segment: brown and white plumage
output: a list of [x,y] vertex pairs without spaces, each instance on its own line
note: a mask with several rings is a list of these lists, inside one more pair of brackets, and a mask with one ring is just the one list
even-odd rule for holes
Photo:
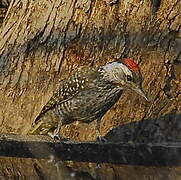
[[117,102],[121,95],[124,89],[128,88],[132,89],[141,95],[146,98],[142,89],[142,77],[138,65],[131,59],[127,58],[109,63],[103,66],[99,67],[92,68],[92,67],[85,68],[75,73],[68,78],[62,81],[60,86],[54,94],[49,101],[43,108],[39,116],[38,116],[33,124],[30,134],[48,134],[59,135],[59,131],[61,127],[65,124],[69,124],[75,121],[81,121],[87,123],[97,120],[97,130],[98,136],[100,135],[99,130],[100,120],[109,109]]

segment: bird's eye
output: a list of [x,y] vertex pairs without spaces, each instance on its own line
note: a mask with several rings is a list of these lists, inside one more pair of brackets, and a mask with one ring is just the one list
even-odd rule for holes
[[128,81],[132,81],[132,77],[129,75],[126,76],[127,80]]

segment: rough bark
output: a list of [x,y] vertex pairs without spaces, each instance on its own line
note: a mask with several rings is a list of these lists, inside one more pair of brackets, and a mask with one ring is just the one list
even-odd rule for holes
[[[31,124],[41,110],[41,109],[51,96],[56,87],[58,81],[83,66],[91,66],[100,65],[119,57],[129,56],[135,59],[139,62],[144,78],[144,86],[151,102],[147,102],[131,92],[126,92],[119,102],[107,113],[102,122],[101,129],[103,136],[114,127],[125,124],[129,126],[134,122],[139,122],[139,126],[133,127],[130,132],[134,131],[130,136],[134,134],[131,140],[148,142],[153,141],[159,142],[171,140],[172,141],[178,141],[181,137],[180,129],[181,109],[181,22],[180,13],[181,9],[179,0],[162,0],[158,11],[153,13],[151,2],[136,0],[111,3],[105,0],[57,0],[53,1],[45,0],[26,0],[22,1],[18,0],[12,0],[2,25],[2,31],[0,35],[0,119],[1,128],[0,132],[26,134],[30,128]],[[88,171],[97,177],[102,176],[102,179],[122,179],[147,179],[151,178],[164,179],[180,179],[178,172],[180,168],[156,168],[120,167],[104,164],[96,170],[95,165],[79,164],[77,166],[85,169],[83,171]],[[28,175],[37,176],[32,162],[18,159],[0,159],[3,163],[0,168],[3,173],[10,176],[16,175],[20,172],[22,176]],[[91,125],[75,124],[64,127],[63,134],[66,136],[76,140],[91,140],[95,138],[95,127],[93,122]],[[130,139],[124,136],[127,132],[117,131],[126,140]]]

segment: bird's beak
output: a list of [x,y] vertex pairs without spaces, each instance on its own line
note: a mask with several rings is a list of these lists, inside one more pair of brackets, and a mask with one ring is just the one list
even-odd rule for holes
[[150,101],[149,100],[146,95],[142,87],[140,88],[136,88],[136,92],[140,95],[146,99],[146,101]]

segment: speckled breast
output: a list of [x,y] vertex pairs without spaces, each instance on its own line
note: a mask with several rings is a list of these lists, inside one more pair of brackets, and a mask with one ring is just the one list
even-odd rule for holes
[[110,84],[103,87],[97,86],[98,87],[93,87],[89,89],[82,91],[76,95],[71,99],[56,106],[55,110],[58,115],[58,116],[63,117],[63,124],[67,124],[72,122],[75,121],[82,121],[87,123],[97,119],[103,118],[101,117],[117,102],[120,97],[122,93],[122,90],[118,88],[113,85]]

